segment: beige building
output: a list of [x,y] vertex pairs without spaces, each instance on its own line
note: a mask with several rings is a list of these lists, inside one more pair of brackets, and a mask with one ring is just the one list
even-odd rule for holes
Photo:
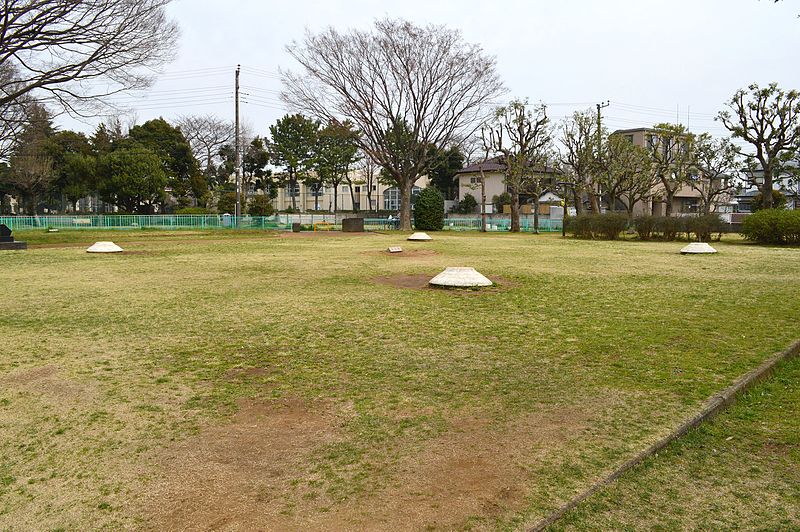
[[[458,184],[458,199],[463,199],[468,193],[475,198],[479,205],[477,212],[481,212],[480,205],[482,192],[481,187],[481,170],[485,179],[486,213],[493,213],[494,208],[492,201],[493,197],[509,191],[504,181],[505,165],[501,163],[499,157],[495,157],[483,162],[469,165],[457,172]],[[557,188],[552,185],[547,187],[540,199],[540,214],[549,215],[549,205],[555,203],[560,203],[561,199],[553,194],[553,190],[546,190]],[[524,215],[530,212],[529,205],[533,199],[530,195],[520,194],[520,201],[522,207],[521,211]],[[551,167],[540,171],[551,175],[553,182],[557,181],[555,172]]]
[[[339,183],[336,201],[338,211],[399,211],[400,205],[400,192],[397,187],[380,183],[376,178],[369,184],[359,171],[355,170],[351,173],[352,187],[352,192],[347,182]],[[273,201],[273,206],[280,211],[284,211],[292,206],[292,195],[299,212],[319,211],[333,212],[334,206],[334,187],[330,185],[325,185],[318,189],[304,183],[300,182],[293,189],[287,184],[280,187],[277,192],[277,196]],[[428,178],[424,176],[418,179],[413,190],[413,194],[418,194],[429,182]],[[250,197],[258,192],[251,189],[248,193]]]
[[[701,194],[689,185],[681,185],[673,196],[671,213],[678,216],[699,213]],[[625,137],[635,145],[647,148],[652,150],[659,146],[661,141],[658,130],[651,128],[635,128],[615,131],[611,135],[620,135]],[[666,214],[666,199],[663,194],[663,184],[658,184],[653,191],[653,198],[644,202],[639,202],[634,209],[634,215],[649,214],[657,216],[662,216]],[[712,207],[712,212],[724,213],[732,211],[732,205],[733,197],[719,198],[718,203]]]

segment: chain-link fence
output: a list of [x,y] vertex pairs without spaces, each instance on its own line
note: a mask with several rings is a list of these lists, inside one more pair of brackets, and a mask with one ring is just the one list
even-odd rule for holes
[[[158,229],[162,230],[181,229],[243,229],[266,230],[291,230],[293,224],[298,223],[305,229],[311,230],[324,229],[341,229],[341,219],[354,216],[351,214],[279,214],[267,217],[206,214],[208,215],[88,215],[34,216],[0,216],[0,222],[13,230],[40,229]],[[445,218],[444,229],[458,231],[479,231],[481,227],[481,217],[449,217]],[[399,220],[395,217],[364,217],[364,228],[369,231],[399,230]],[[492,216],[487,218],[487,231],[496,232],[509,231],[511,223],[510,217]],[[560,232],[562,221],[543,218],[539,220],[539,232]],[[534,230],[534,217],[520,216],[520,231],[530,232]]]

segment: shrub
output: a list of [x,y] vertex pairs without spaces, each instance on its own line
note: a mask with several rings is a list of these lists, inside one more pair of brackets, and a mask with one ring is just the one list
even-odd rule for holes
[[617,239],[620,233],[625,230],[628,224],[628,219],[626,215],[615,213],[607,213],[605,214],[583,214],[569,218],[567,227],[570,232],[577,237],[582,238],[596,238],[598,237],[613,240]]
[[444,200],[442,194],[434,187],[429,186],[421,191],[416,200],[414,210],[414,225],[417,230],[442,230],[444,226]]
[[685,229],[687,233],[693,233],[697,241],[702,242],[706,242],[710,241],[713,233],[722,233],[723,222],[717,214],[709,214],[685,218]]
[[638,235],[641,240],[650,240],[656,230],[657,222],[657,218],[649,215],[643,215],[635,218],[633,222],[634,227]]
[[684,232],[685,225],[684,220],[680,217],[662,216],[655,218],[655,231],[660,232],[662,240],[670,241],[674,241],[680,233]]
[[477,201],[472,195],[467,193],[464,197],[455,207],[455,212],[462,214],[469,214],[474,213],[478,205]]
[[505,192],[501,194],[493,196],[492,201],[494,208],[494,212],[499,213],[503,213],[503,205],[511,205],[512,199],[510,193]]
[[201,207],[187,207],[177,210],[175,214],[182,215],[194,215],[209,214],[209,209]]
[[271,216],[276,212],[268,196],[262,195],[256,195],[251,200],[247,212],[252,216]]
[[625,214],[611,213],[598,215],[596,223],[597,225],[596,232],[608,240],[616,240],[621,232],[625,230],[628,224],[628,218]]
[[762,209],[746,217],[743,222],[741,232],[746,239],[767,244],[800,244],[800,211],[796,210],[768,209]]
[[567,230],[575,236],[579,238],[592,238],[594,234],[594,221],[597,215],[587,214],[581,214],[574,217],[569,218],[567,222]]
[[230,214],[234,214],[236,207],[236,194],[233,192],[223,192],[220,196],[217,205],[217,212],[221,214],[227,213]]

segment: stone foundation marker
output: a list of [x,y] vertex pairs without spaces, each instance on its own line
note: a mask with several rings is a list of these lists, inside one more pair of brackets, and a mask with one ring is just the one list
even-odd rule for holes
[[717,253],[716,249],[711,246],[707,243],[690,243],[690,244],[681,249],[680,253],[685,255],[688,254],[712,254]]
[[412,241],[429,241],[433,239],[430,236],[423,232],[415,232],[407,238],[407,240]]
[[104,242],[97,242],[85,250],[89,253],[116,253],[123,252],[123,249],[114,243],[110,242],[102,241]]
[[471,288],[491,286],[494,283],[471,267],[447,267],[444,271],[439,274],[429,281],[429,284],[436,287],[451,288]]

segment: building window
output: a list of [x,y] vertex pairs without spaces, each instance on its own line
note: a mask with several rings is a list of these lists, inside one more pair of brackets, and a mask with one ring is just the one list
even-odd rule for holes
[[289,197],[299,197],[300,195],[300,187],[299,183],[298,183],[293,186],[289,184],[287,184],[285,188],[286,196]]
[[681,203],[681,213],[698,213],[699,202],[698,198],[682,198]]
[[470,184],[476,185],[474,184],[480,184],[481,180],[481,178],[479,177],[470,177]]
[[[394,211],[400,209],[400,190],[396,187],[391,187],[393,188],[386,189],[383,194],[384,198],[384,210]],[[417,196],[421,192],[421,188],[415,185],[412,189],[412,207]]]
[[311,196],[313,197],[317,197],[322,196],[325,192],[325,187],[320,183],[314,183],[310,185],[311,192]]
[[355,194],[360,194],[361,192],[361,187],[359,186],[355,186],[354,191]]
[[377,185],[372,185],[372,189],[373,193],[375,191],[377,191]]

